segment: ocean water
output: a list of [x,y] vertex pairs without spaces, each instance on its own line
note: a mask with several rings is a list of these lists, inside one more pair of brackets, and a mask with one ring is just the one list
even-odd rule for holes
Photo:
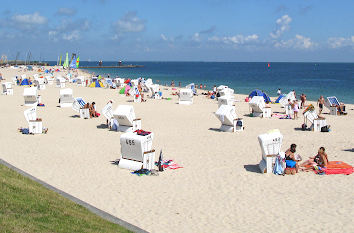
[[[276,96],[277,89],[280,88],[284,94],[294,89],[298,96],[302,93],[306,93],[308,100],[317,100],[320,95],[329,96],[336,96],[341,102],[350,103],[354,103],[354,63],[295,63],[277,62],[271,63],[268,69],[268,63],[260,62],[135,62],[131,61],[123,64],[135,64],[145,66],[140,68],[123,68],[87,69],[87,71],[97,74],[105,75],[110,74],[111,77],[134,78],[142,77],[147,78],[152,78],[155,83],[158,79],[160,84],[170,84],[173,79],[177,86],[180,81],[183,87],[192,82],[199,85],[201,84],[206,85],[208,89],[212,89],[213,85],[227,85],[235,90],[236,93],[245,94],[249,94],[252,90],[257,88],[266,92],[271,96]],[[97,62],[80,62],[81,66],[97,65]],[[104,62],[103,65],[116,65],[116,62]]]

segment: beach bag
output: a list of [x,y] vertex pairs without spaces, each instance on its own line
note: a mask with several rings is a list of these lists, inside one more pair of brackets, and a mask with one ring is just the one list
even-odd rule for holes
[[305,131],[307,129],[307,125],[306,124],[302,124],[302,128],[301,126],[302,131]]
[[325,126],[321,127],[321,132],[329,132],[329,127],[328,126]]
[[284,173],[285,166],[284,165],[283,160],[280,156],[276,156],[278,157],[276,158],[273,170],[273,173],[277,175],[283,175]]

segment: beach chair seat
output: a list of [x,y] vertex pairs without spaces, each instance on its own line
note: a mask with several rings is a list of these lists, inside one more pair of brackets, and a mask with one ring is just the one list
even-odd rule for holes
[[6,82],[2,83],[2,94],[5,95],[13,95],[13,91],[12,84],[11,82]]
[[228,105],[232,106],[233,105],[235,100],[233,96],[231,95],[223,95],[225,96],[218,97],[218,107],[220,107],[222,105]]
[[272,130],[267,133],[259,135],[258,140],[260,144],[262,153],[262,157],[260,163],[259,162],[259,167],[262,173],[272,173],[274,164],[275,162],[276,156],[280,153],[283,139],[283,135],[281,134],[279,130]]
[[238,118],[234,106],[226,105],[221,105],[215,113],[216,117],[220,120],[221,124],[220,131],[229,132],[234,132],[243,131],[244,127],[242,118]]
[[68,107],[72,107],[72,105],[74,101],[73,94],[73,90],[71,88],[67,88],[65,89],[61,89],[59,95],[60,93],[60,106],[61,108]]
[[193,104],[193,90],[191,89],[181,89],[179,95],[179,104],[185,105],[189,105]]
[[263,117],[263,112],[267,113],[268,115],[267,111],[269,111],[269,109],[265,109],[266,105],[263,96],[254,96],[249,103],[250,108],[251,108],[252,113],[254,117]]
[[27,87],[29,88],[24,88],[23,97],[24,95],[24,105],[27,106],[37,106],[38,103],[40,103],[40,97],[37,92],[37,88],[35,87]]
[[151,131],[145,134],[140,134],[137,132],[129,132],[121,135],[120,137],[121,151],[121,155],[118,166],[121,168],[132,170],[138,170],[142,168],[152,170],[154,166],[155,156],[155,150],[152,149],[152,143],[154,135]]
[[24,113],[25,118],[28,123],[29,127],[29,133],[34,134],[42,134],[43,132],[43,127],[42,120],[37,118],[36,109],[36,107],[32,107],[32,108],[25,110]]
[[129,105],[119,105],[113,113],[113,117],[117,120],[118,124],[117,131],[124,132],[133,132],[137,130],[141,129],[141,119],[136,118],[133,106]]

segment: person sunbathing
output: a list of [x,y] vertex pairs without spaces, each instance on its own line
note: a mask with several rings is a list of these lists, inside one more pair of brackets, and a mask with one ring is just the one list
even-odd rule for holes
[[89,108],[90,118],[95,117],[99,117],[100,115],[100,114],[96,112],[95,102],[92,102],[92,103]]
[[312,157],[309,157],[309,160],[305,161],[304,163],[300,164],[301,168],[303,171],[307,171],[311,170],[317,166],[321,167],[322,168],[326,167],[328,164],[328,157],[326,153],[325,154],[325,149],[324,147],[320,147],[316,156]]
[[291,144],[290,148],[285,152],[286,167],[289,168],[295,168],[297,174],[299,168],[298,161],[295,156],[296,148],[296,144]]

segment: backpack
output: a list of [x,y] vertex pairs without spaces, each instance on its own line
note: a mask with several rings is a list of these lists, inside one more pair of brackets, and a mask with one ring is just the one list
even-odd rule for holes
[[328,126],[325,126],[321,127],[321,132],[329,132],[329,127]]

